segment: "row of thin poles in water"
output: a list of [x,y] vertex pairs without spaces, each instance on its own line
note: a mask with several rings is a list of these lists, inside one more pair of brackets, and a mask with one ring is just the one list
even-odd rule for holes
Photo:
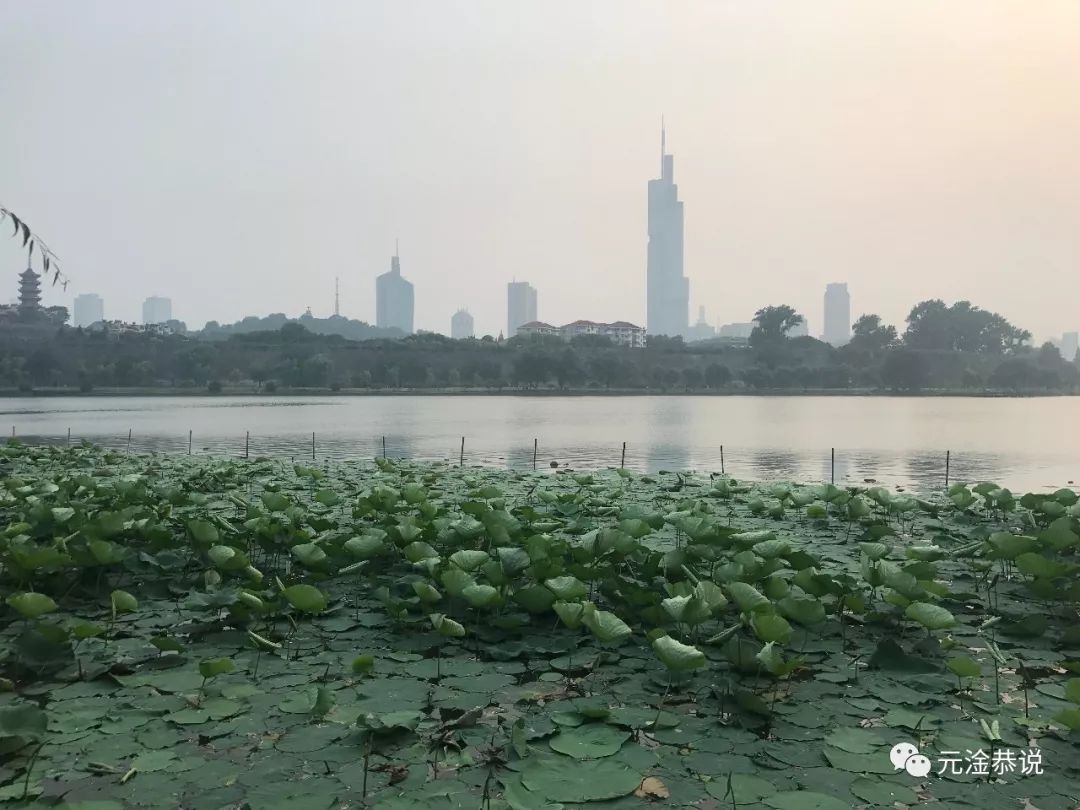
[[[944,467],[945,487],[949,486],[951,466],[951,450],[946,450]],[[836,448],[830,448],[830,482],[835,484],[836,460]],[[538,439],[534,437],[532,459],[532,469],[536,471],[539,447]],[[244,458],[250,458],[251,438],[250,431],[245,431]],[[460,445],[459,466],[464,466],[466,437],[462,435]],[[311,433],[311,460],[317,459],[316,431]],[[723,444],[719,446],[721,474],[726,476],[726,468]],[[624,468],[626,462],[627,442],[623,441],[621,449],[620,468]],[[193,430],[188,429],[187,454],[193,455]],[[130,453],[133,433],[130,427],[127,434],[126,452]],[[382,457],[387,458],[386,436],[382,435],[381,440]],[[71,428],[67,428],[66,444],[70,447],[72,435]],[[16,426],[12,425],[11,439],[16,439]],[[557,462],[552,462],[552,466],[557,466]]]

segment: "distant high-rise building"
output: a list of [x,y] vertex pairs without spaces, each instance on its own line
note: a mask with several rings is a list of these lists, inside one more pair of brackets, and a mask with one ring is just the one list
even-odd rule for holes
[[698,341],[711,339],[716,336],[716,329],[706,321],[705,306],[699,306],[698,321],[688,329],[685,337],[688,342]]
[[460,309],[451,317],[451,337],[454,339],[462,339],[474,337],[474,320],[470,313],[464,309]]
[[414,285],[402,277],[400,267],[400,257],[395,254],[391,259],[391,269],[386,273],[379,275],[376,279],[376,326],[382,328],[398,328],[406,334],[414,333]]
[[755,326],[755,322],[745,322],[743,323],[731,323],[722,325],[718,331],[718,336],[723,338],[740,339],[748,339],[750,336]]
[[73,326],[78,327],[85,327],[104,320],[104,313],[103,300],[98,294],[88,293],[76,296],[73,305]]
[[850,297],[846,283],[829,283],[826,288],[824,299],[824,341],[834,346],[840,346],[846,344],[850,339],[851,319],[850,314]]
[[684,247],[683,204],[678,198],[678,188],[674,181],[673,156],[666,153],[666,132],[662,127],[661,138],[661,177],[648,182],[647,314],[647,330],[650,335],[685,336],[688,329],[689,281],[684,275]]
[[508,323],[507,338],[515,336],[520,326],[537,320],[537,291],[528,282],[510,282],[508,286]]
[[142,311],[144,325],[163,324],[172,319],[172,314],[171,299],[166,297],[153,296],[146,299],[143,304]]
[[1061,353],[1063,358],[1069,362],[1073,362],[1076,358],[1077,353],[1080,346],[1080,333],[1075,332],[1067,332],[1063,334],[1061,344]]

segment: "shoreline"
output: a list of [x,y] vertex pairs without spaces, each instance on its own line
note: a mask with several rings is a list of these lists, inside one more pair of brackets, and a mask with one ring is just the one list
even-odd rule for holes
[[30,391],[15,389],[0,389],[0,398],[22,399],[84,397],[121,398],[130,397],[245,397],[265,399],[299,397],[448,396],[475,397],[502,396],[535,397],[852,397],[879,398],[1003,398],[1024,399],[1080,396],[1074,392],[971,390],[953,389],[913,391],[894,391],[875,389],[805,389],[719,390],[593,389],[589,388],[539,389],[509,387],[498,389],[468,388],[387,388],[383,389],[363,388],[292,388],[270,392],[255,390],[245,386],[211,392],[203,388],[167,388],[159,387],[97,388],[87,391],[71,388],[41,388]]

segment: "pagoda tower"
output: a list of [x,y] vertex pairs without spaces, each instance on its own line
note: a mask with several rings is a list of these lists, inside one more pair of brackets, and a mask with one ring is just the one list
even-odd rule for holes
[[23,314],[35,314],[41,311],[41,291],[40,276],[33,269],[28,267],[20,276],[19,293],[19,311]]

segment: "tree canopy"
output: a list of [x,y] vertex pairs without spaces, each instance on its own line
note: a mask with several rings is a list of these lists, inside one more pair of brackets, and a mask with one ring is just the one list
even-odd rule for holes
[[938,298],[917,303],[907,317],[907,329],[904,335],[904,344],[913,349],[940,351],[981,352],[999,354],[1013,352],[1032,338],[1030,332],[1014,326],[999,314],[983,310],[966,300],[958,301],[949,306]]

